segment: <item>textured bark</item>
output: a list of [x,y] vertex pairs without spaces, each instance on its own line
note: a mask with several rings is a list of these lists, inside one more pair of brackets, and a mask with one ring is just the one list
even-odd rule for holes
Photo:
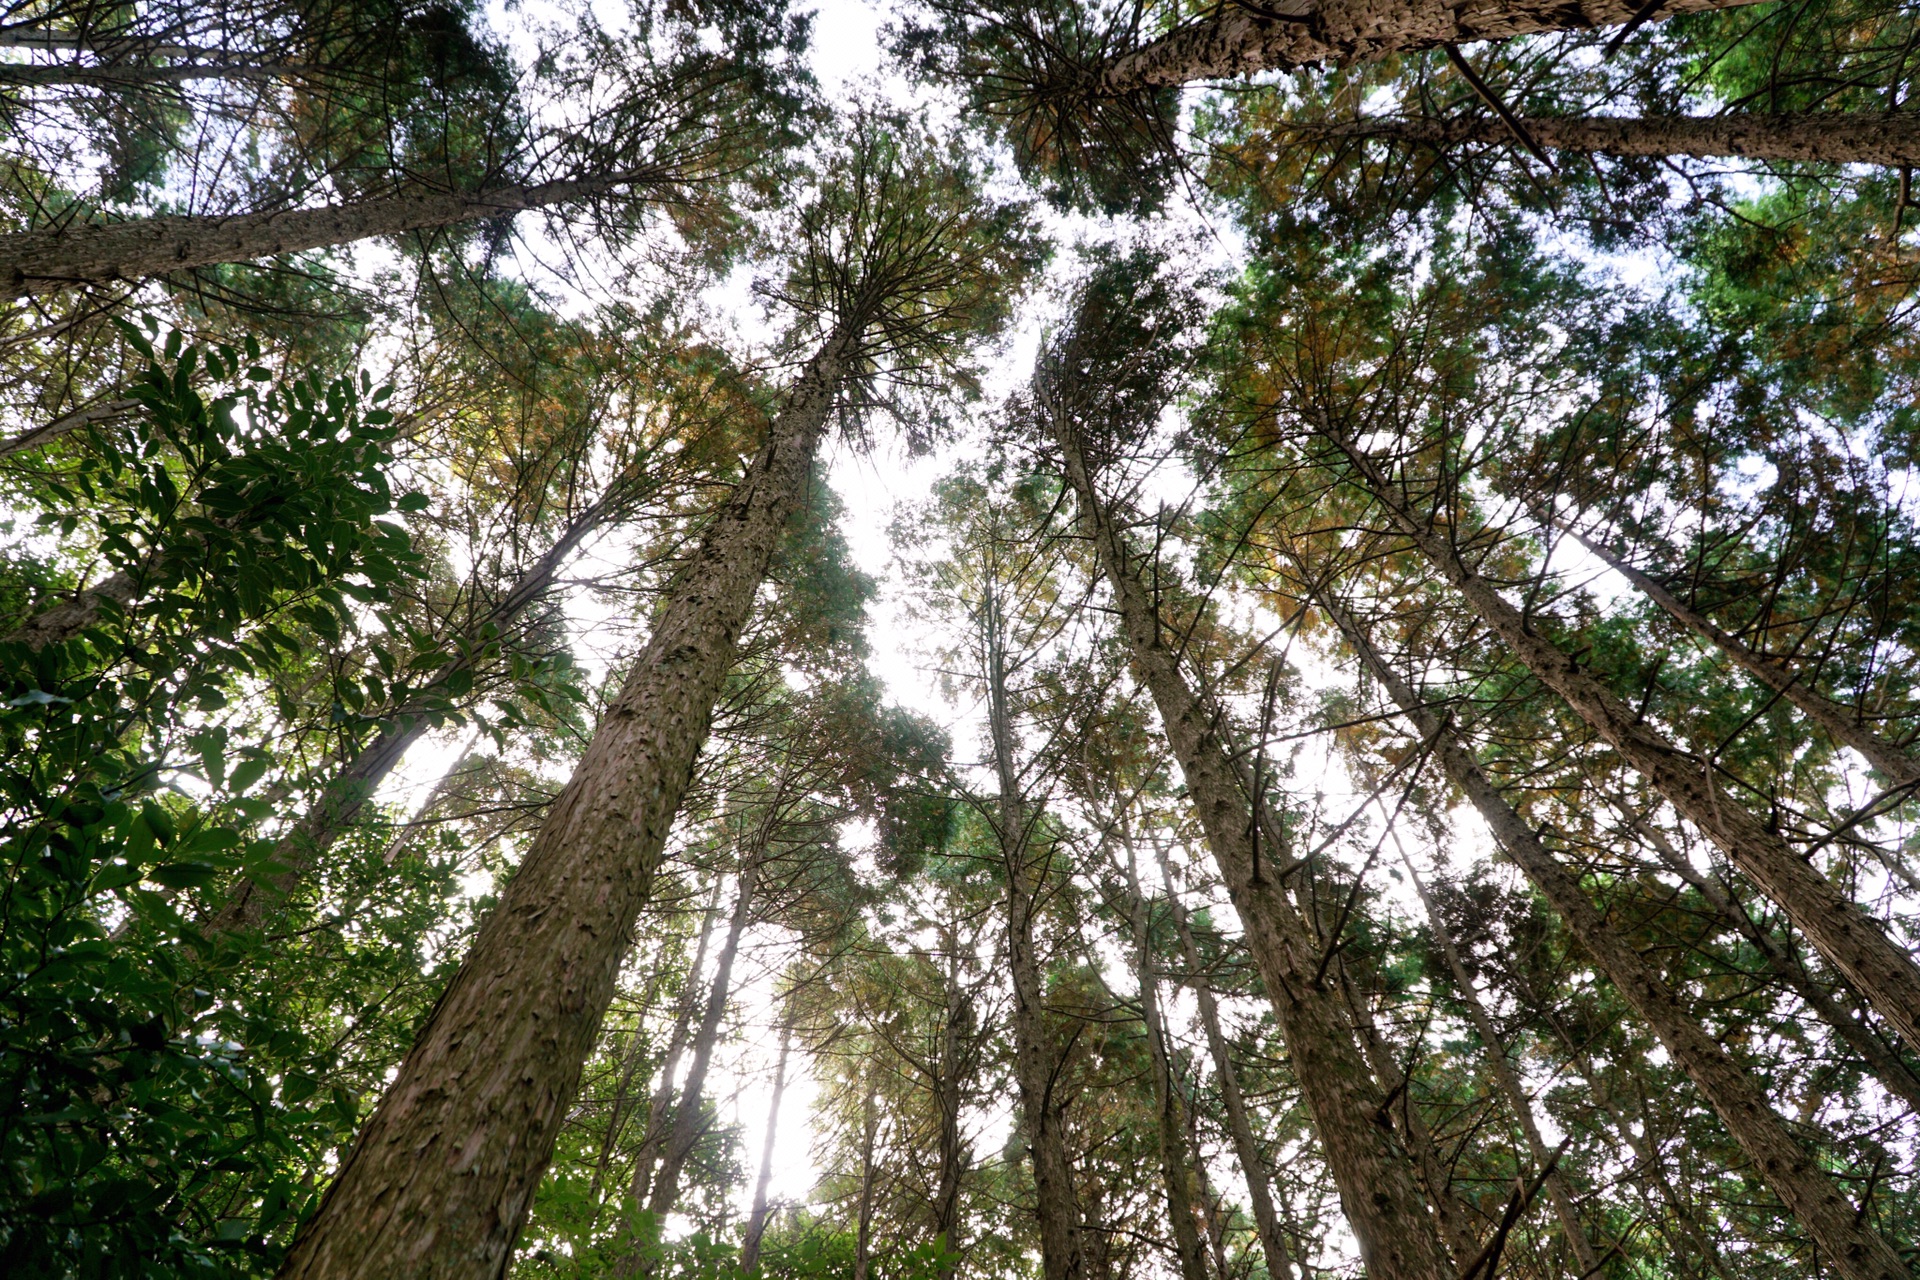
[[224,216],[171,215],[99,224],[92,223],[0,235],[0,298],[16,298],[74,287],[140,280],[201,266],[251,261],[417,230],[436,228],[592,198],[659,177],[646,172],[528,185],[504,185],[477,192],[419,191],[332,206]]
[[1277,852],[1266,857],[1267,871],[1255,879],[1254,811],[1210,715],[1187,683],[1176,653],[1165,641],[1154,604],[1136,570],[1122,535],[1095,494],[1076,430],[1063,411],[1050,415],[1084,525],[1114,594],[1127,645],[1157,708],[1274,1010],[1293,1069],[1370,1276],[1377,1280],[1431,1280],[1455,1274],[1407,1156],[1384,1119],[1385,1100],[1358,1046],[1350,1013],[1326,978],[1320,947],[1273,874]]
[[[943,992],[945,1008],[940,1057],[932,1085],[940,1115],[938,1135],[939,1170],[935,1198],[935,1234],[949,1253],[957,1256],[961,1247],[960,1192],[968,1154],[960,1121],[966,1083],[961,1074],[962,1030],[970,1018],[970,1004],[959,985],[958,940],[946,929],[943,939],[947,962]],[[958,1269],[952,1264],[942,1268],[942,1275],[951,1277]]]
[[[681,1176],[693,1151],[705,1131],[701,1115],[705,1098],[705,1082],[731,993],[731,976],[741,939],[752,914],[758,864],[749,861],[741,868],[737,895],[724,941],[716,959],[715,973],[692,1045],[693,1053],[665,1145],[662,1162],[650,1189],[646,1208],[658,1222],[671,1212],[678,1200]],[[621,1272],[632,1275],[631,1265]]]
[[1271,1174],[1255,1136],[1235,1066],[1219,1020],[1217,1003],[1206,978],[1184,906],[1179,902],[1165,852],[1156,839],[1154,845],[1182,954],[1192,976],[1190,989],[1194,992],[1226,1113],[1227,1124],[1247,1187],[1269,1275],[1275,1280],[1292,1280],[1294,1266],[1281,1231],[1269,1181]]
[[787,1073],[793,1028],[790,1015],[782,1024],[774,1083],[768,1111],[767,1126],[749,1219],[743,1241],[739,1262],[740,1272],[751,1274],[757,1265],[762,1240],[769,1217],[769,1192],[781,1104],[787,1081]]
[[49,645],[72,640],[85,630],[97,624],[108,610],[126,610],[142,592],[141,579],[125,571],[119,571],[80,591],[70,598],[41,611],[0,639],[0,643],[19,643],[37,651]]
[[370,1276],[405,1276],[412,1280],[477,1280],[501,1276],[596,1037],[675,814],[707,732],[713,707],[784,527],[800,505],[847,357],[848,339],[837,333],[808,364],[769,430],[769,439],[667,596],[643,650],[494,910],[279,1273],[286,1280],[347,1280]]
[[1355,474],[1400,530],[1453,587],[1517,660],[1564,700],[1631,767],[1638,771],[1679,813],[1721,847],[1740,870],[1781,907],[1818,950],[1855,986],[1913,1047],[1920,1048],[1920,967],[1879,925],[1777,834],[1764,826],[1732,796],[1722,794],[1709,767],[1674,746],[1572,658],[1531,627],[1524,615],[1461,559],[1447,530],[1420,520],[1368,456],[1330,428],[1323,431],[1352,461]]
[[995,824],[1005,868],[1008,950],[1014,997],[1015,1070],[1035,1187],[1035,1200],[1040,1229],[1044,1280],[1080,1280],[1087,1275],[1076,1198],[1053,1086],[1058,1066],[1047,1024],[1041,970],[1033,938],[1038,888],[1031,864],[1031,819],[1018,777],[1006,689],[1003,632],[991,583],[985,600],[989,723],[999,788]]
[[863,1121],[861,1155],[861,1179],[857,1213],[856,1240],[852,1280],[870,1280],[872,1268],[872,1238],[877,1170],[874,1153],[879,1118],[873,1084],[870,1080],[863,1100]]
[[[1473,0],[1463,4],[1434,0],[1281,0],[1270,5],[1227,0],[1152,42],[1114,59],[1093,73],[1098,95],[1116,96],[1201,80],[1245,77],[1265,71],[1317,64],[1343,65],[1360,60],[1437,47],[1548,32],[1591,30],[1628,22],[1638,16],[1642,6],[1634,0]],[[1679,14],[1730,8],[1757,0],[1677,0],[1655,6],[1644,17],[1656,21]]]
[[[1713,117],[1518,117],[1519,126],[1532,141],[1545,148],[1621,156],[1681,156],[1874,165],[1896,167],[1920,165],[1920,113],[1860,113],[1736,114]],[[1380,119],[1322,126],[1300,126],[1298,132],[1307,137],[1397,140],[1441,147],[1471,142],[1498,145],[1514,143],[1514,132],[1498,118],[1470,117],[1446,119]]]
[[1420,875],[1403,853],[1403,860],[1427,914],[1430,930],[1438,945],[1473,1024],[1482,1041],[1488,1066],[1500,1091],[1519,1124],[1535,1169],[1548,1169],[1543,1184],[1561,1226],[1562,1234],[1583,1278],[1599,1275],[1600,1258],[1578,1217],[1570,1188],[1556,1166],[1548,1168],[1553,1156],[1540,1132],[1531,1101],[1513,1070],[1504,1038],[1499,1034],[1473,980],[1461,960],[1453,938],[1440,917]]
[[1195,1191],[1189,1170],[1200,1163],[1187,1149],[1182,1112],[1185,1108],[1178,1092],[1160,1010],[1158,988],[1159,978],[1153,963],[1148,907],[1140,887],[1132,841],[1127,839],[1127,861],[1124,868],[1130,892],[1129,912],[1134,933],[1136,974],[1142,1016],[1153,1071],[1159,1160],[1177,1261],[1182,1280],[1207,1280],[1206,1257],[1196,1218]]
[[1883,1086],[1920,1113],[1920,1078],[1853,1013],[1809,975],[1804,965],[1767,930],[1759,926],[1746,910],[1716,878],[1699,873],[1659,829],[1632,814],[1619,800],[1613,802],[1668,867],[1696,890],[1727,926],[1746,937],[1765,960],[1775,978],[1801,998],[1857,1054]]
[[1321,602],[1368,669],[1435,753],[1449,779],[1465,794],[1503,849],[1568,926],[1575,940],[1696,1084],[1767,1185],[1848,1280],[1897,1280],[1911,1275],[1897,1253],[1861,1220],[1862,1216],[1821,1169],[1813,1154],[1792,1137],[1755,1081],[1693,1017],[1665,982],[1611,927],[1572,874],[1560,865],[1516,810],[1508,804],[1446,724],[1374,648],[1363,630],[1341,604],[1322,594]]
[[489,653],[486,634],[502,635],[529,607],[548,593],[558,571],[586,537],[606,521],[615,504],[616,492],[612,487],[568,525],[558,540],[517,578],[509,591],[462,635],[459,656],[433,676],[433,680],[386,717],[386,726],[340,767],[298,823],[276,843],[272,861],[277,869],[263,881],[242,877],[206,929],[215,934],[260,927],[274,908],[291,894],[351,825],[370,798],[431,726],[426,713],[444,700],[444,690],[455,675],[472,672]]
[[[1743,671],[1790,702],[1838,743],[1851,747],[1897,785],[1920,785],[1920,761],[1872,730],[1844,706],[1824,696],[1784,664],[1749,647],[1701,613],[1684,604],[1657,579],[1618,557],[1601,543],[1569,529],[1574,537],[1677,621],[1716,648]],[[1920,148],[1916,148],[1914,163],[1920,163]]]

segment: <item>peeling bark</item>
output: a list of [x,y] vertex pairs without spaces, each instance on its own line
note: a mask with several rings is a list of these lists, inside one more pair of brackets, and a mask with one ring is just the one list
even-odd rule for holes
[[714,705],[782,531],[800,505],[852,343],[837,332],[808,364],[769,429],[768,440],[666,597],[650,638],[564,789],[451,982],[278,1274],[285,1280],[352,1280],[372,1276],[405,1276],[412,1280],[478,1280],[502,1276],[596,1037],[682,795],[689,784]]
[[[1639,18],[1642,6],[1633,0],[1475,0],[1460,4],[1437,0],[1281,0],[1271,5],[1228,0],[1148,44],[1115,58],[1093,73],[1098,96],[1118,96],[1200,80],[1237,78],[1314,64],[1338,65],[1436,47],[1549,32],[1594,30]],[[1758,0],[1676,0],[1654,6],[1641,20],[1661,20],[1678,14],[1730,8]]]

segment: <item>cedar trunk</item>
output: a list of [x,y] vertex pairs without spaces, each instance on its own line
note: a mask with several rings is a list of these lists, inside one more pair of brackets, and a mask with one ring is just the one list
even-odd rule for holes
[[[1867,112],[1834,113],[1733,114],[1715,117],[1518,117],[1519,127],[1532,141],[1546,148],[1622,156],[1682,156],[1876,165],[1894,167],[1920,165],[1920,114]],[[1389,139],[1438,146],[1466,143],[1508,144],[1517,140],[1508,125],[1499,119],[1470,117],[1453,119],[1380,120],[1301,128],[1304,136]]]
[[1446,530],[1418,519],[1370,457],[1328,426],[1322,432],[1348,456],[1360,481],[1413,545],[1430,561],[1515,657],[1560,697],[1687,819],[1723,849],[1737,867],[1777,904],[1816,947],[1914,1047],[1920,1047],[1920,967],[1862,909],[1775,833],[1717,786],[1712,770],[1676,747],[1540,632],[1486,580],[1465,565]]
[[657,175],[623,174],[531,185],[504,185],[477,192],[424,191],[367,199],[343,205],[219,216],[169,215],[100,224],[84,224],[0,235],[0,298],[16,298],[74,287],[140,280],[202,266],[251,261],[411,231],[447,226],[606,195],[620,187],[642,184]]
[[675,814],[708,730],[711,713],[783,528],[799,508],[847,357],[848,337],[837,332],[808,364],[769,430],[769,439],[671,590],[647,645],[468,954],[280,1271],[283,1280],[336,1280],[405,1275],[411,1280],[475,1280],[502,1275],[594,1042]]
[[1464,793],[1507,853],[1568,926],[1575,939],[1696,1084],[1763,1179],[1848,1280],[1898,1280],[1911,1274],[1891,1246],[1862,1222],[1862,1216],[1826,1176],[1811,1153],[1791,1136],[1753,1079],[1691,1015],[1667,985],[1604,919],[1572,874],[1555,860],[1519,813],[1509,805],[1443,721],[1373,647],[1365,633],[1341,604],[1322,594],[1321,602],[1370,671],[1437,755],[1449,779]]
[[1504,39],[1536,33],[1592,30],[1636,20],[1659,20],[1679,14],[1730,8],[1757,0],[1678,0],[1655,4],[1642,16],[1643,5],[1635,0],[1487,0],[1466,4],[1434,0],[1281,0],[1273,5],[1230,2],[1206,8],[1206,14],[1131,52],[1115,57],[1094,74],[1097,94],[1119,96],[1201,80],[1245,77],[1264,71],[1324,63],[1343,65],[1359,60],[1455,44]]
[[1267,856],[1265,873],[1256,873],[1253,808],[1210,716],[1188,684],[1175,651],[1165,643],[1154,604],[1134,567],[1122,536],[1095,495],[1077,433],[1062,411],[1052,419],[1085,527],[1114,594],[1131,654],[1157,708],[1274,1010],[1298,1082],[1367,1268],[1374,1280],[1446,1280],[1455,1274],[1407,1154],[1378,1120],[1387,1103],[1357,1044],[1350,1012],[1326,978],[1320,946],[1275,879],[1277,856]]
[[750,1215],[739,1260],[740,1272],[750,1275],[757,1266],[761,1244],[769,1216],[769,1192],[781,1104],[786,1084],[793,1027],[791,1012],[782,1024],[773,1090],[769,1106],[766,1132]]

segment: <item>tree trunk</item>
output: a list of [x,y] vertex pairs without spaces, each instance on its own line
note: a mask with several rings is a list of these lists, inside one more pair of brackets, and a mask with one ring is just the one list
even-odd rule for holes
[[1130,897],[1129,908],[1136,946],[1136,972],[1142,1016],[1153,1071],[1159,1157],[1177,1263],[1182,1280],[1207,1280],[1206,1256],[1197,1223],[1194,1190],[1189,1169],[1199,1163],[1186,1149],[1182,1099],[1178,1093],[1158,1001],[1158,977],[1153,964],[1148,906],[1141,891],[1133,845],[1123,826],[1121,837],[1127,848],[1126,874]]
[[1154,41],[1114,58],[1091,74],[1098,96],[1119,96],[1201,80],[1239,78],[1270,70],[1299,68],[1313,63],[1338,65],[1436,47],[1550,32],[1592,30],[1636,20],[1660,20],[1677,14],[1729,8],[1756,0],[1680,0],[1655,4],[1642,16],[1643,5],[1633,0],[1579,0],[1575,3],[1551,3],[1546,0],[1502,0],[1470,5],[1447,4],[1442,0],[1281,0],[1273,5],[1227,0]]
[[407,701],[384,717],[387,725],[341,767],[293,829],[278,841],[271,860],[277,869],[263,882],[244,876],[206,929],[210,935],[260,927],[276,905],[286,900],[347,829],[387,777],[431,726],[426,713],[445,700],[444,690],[455,675],[471,672],[498,648],[486,640],[489,631],[502,636],[515,620],[548,592],[559,569],[589,534],[602,525],[616,506],[618,481],[569,524],[555,543],[517,578],[510,590],[460,637],[459,655]]
[[1780,837],[1716,787],[1712,770],[1678,749],[1531,625],[1490,583],[1469,569],[1456,551],[1448,531],[1419,520],[1397,494],[1371,458],[1324,424],[1321,431],[1349,457],[1361,482],[1414,546],[1432,563],[1516,658],[1560,697],[1685,817],[1723,848],[1737,867],[1782,907],[1813,944],[1916,1049],[1920,1049],[1920,967],[1871,918]]
[[[1824,696],[1782,663],[1747,646],[1705,616],[1682,602],[1655,578],[1625,561],[1599,542],[1569,528],[1571,535],[1680,623],[1723,653],[1729,660],[1770,689],[1784,697],[1837,742],[1852,748],[1898,785],[1920,786],[1920,761],[1879,735],[1842,705]],[[1906,162],[1920,164],[1920,148],[1916,148],[1914,161]]]
[[769,1192],[781,1104],[787,1081],[787,1072],[793,1028],[791,1011],[782,1024],[773,1090],[768,1112],[767,1127],[749,1220],[739,1260],[739,1269],[744,1274],[751,1274],[758,1265],[759,1253],[769,1214]]
[[869,1079],[863,1101],[860,1193],[857,1209],[856,1242],[852,1280],[870,1280],[876,1173],[875,1150],[878,1120],[873,1082]]
[[1050,414],[1085,528],[1114,594],[1129,650],[1157,708],[1265,986],[1292,1064],[1369,1275],[1376,1280],[1447,1280],[1454,1272],[1408,1157],[1378,1120],[1386,1104],[1359,1048],[1349,1012],[1327,980],[1320,947],[1277,881],[1278,850],[1263,873],[1256,870],[1255,811],[1219,736],[1215,721],[1189,687],[1175,651],[1164,644],[1156,607],[1131,563],[1125,541],[1094,492],[1077,432],[1062,409]]
[[[693,1054],[665,1146],[664,1157],[651,1187],[646,1207],[656,1221],[663,1221],[677,1203],[684,1166],[707,1128],[701,1121],[705,1082],[731,993],[731,973],[745,928],[750,920],[758,869],[756,860],[744,862],[740,870],[738,893],[725,938],[717,958],[715,974],[692,1046]],[[634,1268],[629,1264],[621,1274],[633,1274]]]
[[[696,1002],[694,997],[716,918],[722,879],[715,877],[704,909],[693,961],[676,1003],[677,1007],[661,1069],[661,1084],[651,1100],[641,1145],[636,1153],[631,1199],[636,1202],[643,1198],[646,1185],[650,1184],[656,1138],[663,1126],[667,1106],[671,1098],[671,1082],[684,1049]],[[597,1221],[602,1189],[620,1137],[630,1117],[624,1102],[643,1057],[636,1046],[624,1070],[609,1120],[607,1135],[595,1165],[590,1194]],[[664,966],[655,978],[665,973]]]
[[1257,1228],[1271,1280],[1292,1280],[1294,1267],[1281,1232],[1270,1184],[1270,1172],[1255,1136],[1231,1054],[1219,1020],[1217,1003],[1206,978],[1184,906],[1179,902],[1164,848],[1156,838],[1153,845],[1167,892],[1170,910],[1186,964],[1193,976],[1192,985],[1224,1105],[1229,1130],[1248,1189]]
[[661,176],[649,173],[624,174],[529,185],[504,185],[477,192],[417,191],[339,205],[231,215],[169,215],[98,224],[88,223],[0,235],[0,298],[16,298],[74,287],[140,280],[201,266],[251,261],[417,230],[442,227],[606,195],[619,187],[643,185]]
[[1789,1134],[1753,1078],[1705,1031],[1653,969],[1613,930],[1574,877],[1555,860],[1523,818],[1505,800],[1445,723],[1380,655],[1345,607],[1323,593],[1320,602],[1378,681],[1438,757],[1448,778],[1462,791],[1517,866],[1567,924],[1574,938],[1700,1089],[1765,1182],[1849,1280],[1894,1280],[1911,1275],[1897,1253],[1868,1226],[1804,1147]]
[[1426,911],[1429,926],[1472,1022],[1483,1043],[1485,1056],[1496,1083],[1521,1128],[1534,1170],[1547,1169],[1544,1186],[1581,1277],[1597,1277],[1601,1261],[1579,1220],[1570,1189],[1556,1166],[1549,1167],[1553,1157],[1539,1129],[1531,1100],[1515,1074],[1506,1047],[1457,951],[1453,938],[1436,910],[1424,882],[1402,848],[1401,856]]
[[363,1276],[404,1275],[411,1280],[481,1280],[502,1275],[593,1044],[674,817],[707,733],[711,712],[783,530],[800,505],[851,346],[848,335],[836,332],[808,364],[769,430],[769,439],[666,597],[648,642],[494,910],[279,1273],[286,1280],[354,1280]]
[[209,62],[160,66],[123,64],[94,66],[16,63],[0,63],[0,86],[51,87],[137,88],[161,85],[177,85],[197,80],[222,79],[248,81],[265,81],[292,78],[314,70],[308,66]]
[[[1516,120],[1527,137],[1544,148],[1620,156],[1685,156],[1908,167],[1920,164],[1920,114],[1868,112],[1831,113],[1733,114],[1715,117],[1521,117]],[[1515,142],[1514,132],[1500,119],[1474,116],[1443,119],[1383,119],[1296,128],[1303,137],[1395,140],[1442,147],[1468,142],[1497,145]]]
[[[959,987],[958,940],[951,930],[945,930],[943,940],[947,961],[944,988],[945,1018],[938,1074],[932,1080],[940,1115],[938,1138],[939,1167],[935,1208],[935,1234],[948,1254],[958,1255],[961,1241],[960,1196],[967,1155],[960,1119],[966,1082],[962,1074],[962,1033],[970,1018],[969,1000]],[[950,1264],[942,1268],[942,1275],[950,1280],[957,1268]]]
[[1041,968],[1034,944],[1034,922],[1044,875],[1034,881],[1031,863],[1031,818],[1020,784],[1015,759],[1005,677],[1004,633],[991,578],[984,601],[989,723],[999,787],[996,827],[1007,877],[1007,925],[1014,1004],[1015,1067],[1033,1174],[1045,1280],[1081,1280],[1086,1274],[1077,1204],[1053,1087],[1058,1067],[1046,1019]]
[[83,588],[72,597],[41,611],[0,639],[0,643],[19,643],[37,652],[47,646],[72,640],[101,620],[102,615],[110,610],[125,611],[142,592],[143,579],[125,571],[117,571],[92,586]]
[[1920,1078],[1861,1020],[1815,980],[1800,960],[1757,923],[1721,882],[1696,870],[1662,832],[1630,812],[1617,797],[1610,801],[1656,852],[1662,862],[1696,890],[1726,925],[1749,939],[1777,979],[1801,998],[1863,1061],[1882,1086],[1920,1113]]
[[132,399],[115,398],[77,408],[59,417],[0,441],[0,458],[40,446],[91,423],[108,420],[140,408],[140,402]]

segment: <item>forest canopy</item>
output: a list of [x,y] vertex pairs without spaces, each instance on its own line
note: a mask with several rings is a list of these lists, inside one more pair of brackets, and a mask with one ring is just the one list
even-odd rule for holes
[[1460,9],[1419,0],[539,0],[0,0],[0,1275],[112,1280],[1497,1280],[1898,1280],[1920,1264],[1920,394],[1920,9],[1886,0],[1492,0]]

